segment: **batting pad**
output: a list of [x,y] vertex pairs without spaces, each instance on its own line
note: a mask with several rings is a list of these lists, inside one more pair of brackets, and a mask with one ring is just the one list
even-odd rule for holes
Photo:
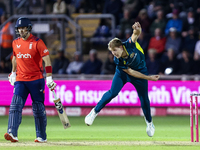
[[13,96],[9,111],[8,129],[8,131],[6,132],[14,134],[12,135],[16,137],[17,137],[17,133],[19,125],[21,124],[22,116],[22,110],[24,106],[24,102],[26,102],[18,95],[13,94],[15,95]]
[[45,107],[43,103],[41,102],[33,102],[32,105],[33,113],[35,121],[36,135],[37,137],[41,137],[44,140],[46,140],[46,130],[47,120],[46,116]]

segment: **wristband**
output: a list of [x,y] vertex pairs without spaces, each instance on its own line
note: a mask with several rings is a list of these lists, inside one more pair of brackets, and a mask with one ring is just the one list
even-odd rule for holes
[[47,66],[45,67],[46,73],[52,73],[52,66]]

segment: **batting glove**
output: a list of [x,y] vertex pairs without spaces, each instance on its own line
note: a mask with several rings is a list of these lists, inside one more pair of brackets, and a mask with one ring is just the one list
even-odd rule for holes
[[12,86],[14,86],[14,84],[16,80],[16,72],[11,72],[8,77],[9,81]]
[[57,84],[53,81],[52,76],[48,76],[47,78],[46,76],[46,83],[48,87],[51,91],[55,90],[55,88]]

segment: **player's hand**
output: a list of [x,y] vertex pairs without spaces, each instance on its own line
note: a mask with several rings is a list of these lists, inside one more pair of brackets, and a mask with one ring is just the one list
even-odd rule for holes
[[151,75],[149,80],[156,81],[160,78],[160,75]]
[[136,32],[141,32],[141,26],[139,22],[135,22],[132,27],[135,33]]
[[53,81],[52,76],[48,76],[50,77],[46,77],[46,83],[48,87],[51,91],[54,91],[57,84]]
[[16,72],[11,72],[8,76],[9,81],[12,86],[14,86],[14,84],[16,80]]

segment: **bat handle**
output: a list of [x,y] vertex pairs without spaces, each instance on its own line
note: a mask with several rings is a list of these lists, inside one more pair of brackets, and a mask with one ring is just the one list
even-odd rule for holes
[[54,90],[52,91],[55,99],[58,99],[56,94]]

